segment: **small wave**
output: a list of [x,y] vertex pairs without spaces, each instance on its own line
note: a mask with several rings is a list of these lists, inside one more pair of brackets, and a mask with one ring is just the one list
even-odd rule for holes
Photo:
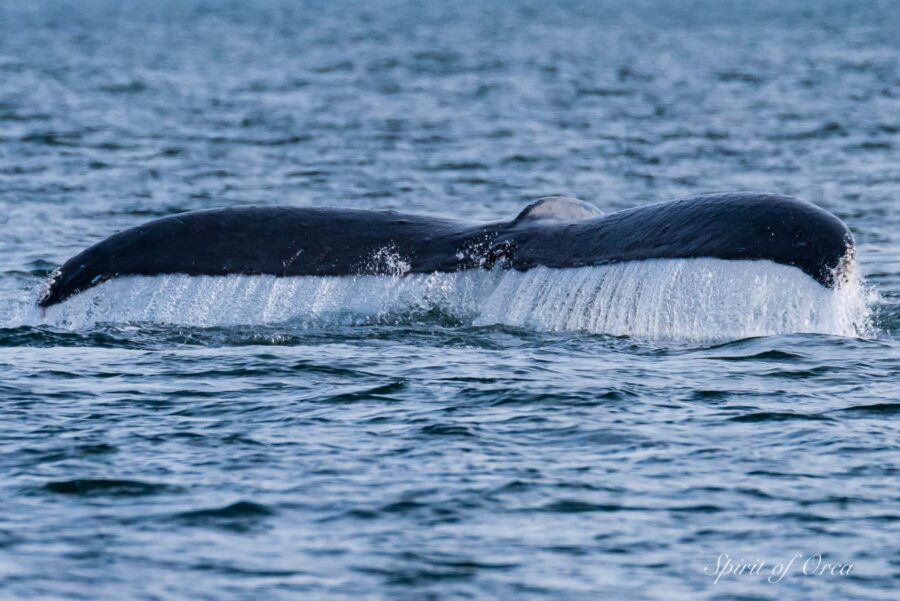
[[74,479],[72,480],[61,480],[48,482],[42,487],[46,491],[59,494],[78,496],[139,496],[155,494],[169,489],[166,485],[135,480],[107,479]]
[[228,505],[182,512],[174,515],[172,519],[182,525],[190,527],[213,528],[242,533],[250,532],[262,525],[267,519],[275,514],[274,510],[264,505],[250,501],[238,501]]
[[224,519],[231,519],[265,517],[275,514],[272,510],[265,506],[260,504],[248,501],[239,501],[225,506],[184,512],[177,515],[177,518],[192,521],[200,521]]
[[729,418],[730,421],[754,423],[759,422],[775,422],[795,420],[826,421],[833,421],[828,417],[823,415],[786,412],[757,412],[737,416]]
[[8,319],[16,325],[46,325],[66,329],[82,329],[98,323],[158,323],[204,327],[265,324],[289,322],[297,327],[328,327],[338,325],[406,322],[436,316],[475,326],[510,326],[547,332],[576,331],[651,339],[714,341],[794,333],[814,333],[844,336],[872,336],[870,292],[855,274],[837,290],[826,289],[796,268],[763,261],[728,261],[716,259],[666,259],[567,269],[536,268],[529,271],[473,270],[455,273],[278,278],[273,276],[132,276],[113,279],[46,310],[43,316],[32,299],[13,310]]
[[854,413],[862,415],[871,415],[876,416],[881,415],[888,416],[886,415],[900,414],[900,403],[886,403],[880,403],[848,407],[840,411]]

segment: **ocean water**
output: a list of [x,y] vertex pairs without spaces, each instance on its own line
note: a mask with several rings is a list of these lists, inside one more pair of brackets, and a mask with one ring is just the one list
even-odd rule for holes
[[[798,1],[373,2],[32,0],[0,3],[0,504],[0,599],[896,599],[900,585],[900,122],[900,13],[894,1]],[[696,193],[750,189],[795,195],[825,207],[847,222],[858,241],[854,276],[841,290],[827,291],[796,269],[763,262],[670,260],[576,269],[353,278],[135,277],[112,280],[43,313],[33,305],[48,274],[67,258],[116,231],[177,211],[245,204],[382,208],[475,220],[509,219],[536,196],[567,193],[608,212]]]

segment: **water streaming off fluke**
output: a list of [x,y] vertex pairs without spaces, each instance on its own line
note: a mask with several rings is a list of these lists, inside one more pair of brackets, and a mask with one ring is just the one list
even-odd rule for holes
[[112,280],[48,309],[43,317],[35,307],[19,308],[17,319],[29,323],[44,323],[67,328],[82,328],[98,322],[151,322],[200,326],[247,325],[285,322],[310,327],[326,327],[330,324],[403,322],[435,314],[475,326],[507,325],[542,331],[574,331],[673,340],[719,340],[802,332],[852,336],[866,335],[871,329],[865,289],[855,275],[836,291],[825,288],[797,269],[764,261],[728,261],[713,259],[666,259],[567,269],[536,268],[526,272],[498,270],[392,276],[306,277],[280,278],[272,276],[185,276],[125,277]]

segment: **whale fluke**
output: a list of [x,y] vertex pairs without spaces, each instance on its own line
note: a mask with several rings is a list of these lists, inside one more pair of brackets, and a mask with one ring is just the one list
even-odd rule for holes
[[[129,275],[185,274],[190,275],[268,274],[281,277],[448,272],[498,266],[524,271],[535,267],[568,268],[653,259],[715,258],[729,260],[765,260],[796,267],[826,287],[836,287],[853,251],[853,239],[846,225],[830,213],[810,203],[786,196],[752,193],[703,195],[631,209],[605,215],[588,203],[565,197],[545,197],[527,206],[513,221],[482,224],[381,211],[283,207],[237,207],[190,212],[165,217],[110,236],[67,261],[51,278],[38,304],[45,308],[113,277]],[[382,261],[386,254],[397,260]]]

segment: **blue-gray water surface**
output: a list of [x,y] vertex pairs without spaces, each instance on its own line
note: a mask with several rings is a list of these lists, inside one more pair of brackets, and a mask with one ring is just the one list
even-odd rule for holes
[[[900,585],[900,211],[900,9],[896,2],[814,1],[393,2],[31,1],[0,3],[0,573],[2,599],[895,599]],[[748,189],[785,193],[811,200],[842,217],[855,234],[876,328],[863,337],[795,334],[701,343],[473,324],[429,314],[326,327],[284,323],[207,327],[109,321],[81,327],[16,322],[15,314],[60,262],[116,231],[178,211],[251,203],[393,209],[477,220],[509,218],[534,197],[563,192],[611,211],[696,193]]]

